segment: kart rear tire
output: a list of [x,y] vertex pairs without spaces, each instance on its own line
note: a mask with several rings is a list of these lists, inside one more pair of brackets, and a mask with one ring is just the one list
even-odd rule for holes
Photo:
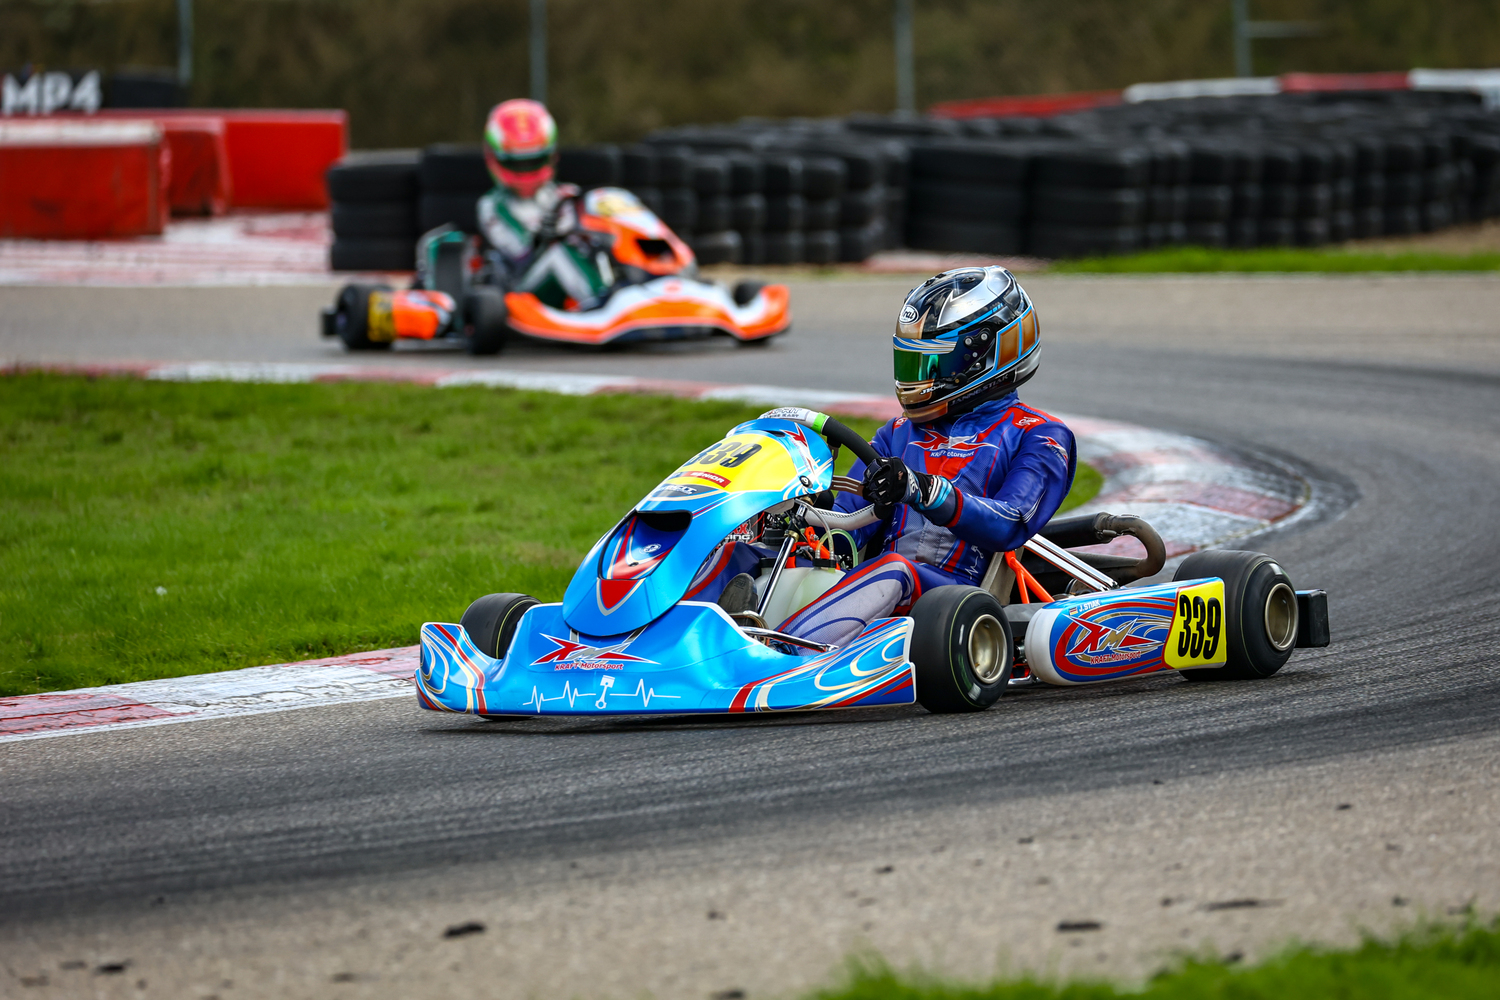
[[461,624],[470,639],[481,652],[496,659],[503,658],[513,639],[520,619],[528,609],[539,604],[538,600],[528,595],[513,593],[498,593],[484,596],[474,601],[462,615]]
[[1283,666],[1295,648],[1298,629],[1298,603],[1288,575],[1269,555],[1249,551],[1212,550],[1189,555],[1175,572],[1174,581],[1219,577],[1225,582],[1224,630],[1227,664],[1220,668],[1180,671],[1185,678],[1195,681],[1247,680],[1269,678]]
[[509,329],[507,323],[508,312],[504,298],[498,289],[478,287],[465,296],[463,304],[463,329],[469,353],[475,355],[491,355],[499,353],[504,347],[509,337]]
[[369,300],[372,293],[389,290],[389,286],[350,284],[342,289],[336,302],[333,320],[333,329],[349,351],[387,350],[391,348],[391,342],[370,341],[368,334]]
[[910,647],[916,675],[916,698],[930,713],[941,714],[982,711],[996,702],[1007,689],[1014,663],[1014,643],[1010,627],[1000,603],[982,588],[952,584],[929,591],[918,600],[911,613],[915,623]]

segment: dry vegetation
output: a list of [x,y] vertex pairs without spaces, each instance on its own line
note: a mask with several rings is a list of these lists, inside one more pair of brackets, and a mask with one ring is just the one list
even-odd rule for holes
[[[551,97],[568,141],[634,138],[655,127],[683,122],[732,120],[742,115],[818,115],[889,109],[894,97],[889,0],[551,0]],[[350,109],[356,146],[394,146],[474,136],[490,104],[527,88],[527,0],[197,0],[197,69],[191,103],[206,106],[338,106]],[[1142,81],[1230,74],[1229,0],[915,0],[919,99],[923,104],[962,97],[1116,87]],[[1258,42],[1256,71],[1347,71],[1500,65],[1500,4],[1485,0],[1414,4],[1401,0],[1253,0],[1254,17],[1315,19],[1327,27],[1319,39]],[[171,66],[175,59],[175,0],[0,0],[0,68],[15,70],[29,63],[58,67]]]

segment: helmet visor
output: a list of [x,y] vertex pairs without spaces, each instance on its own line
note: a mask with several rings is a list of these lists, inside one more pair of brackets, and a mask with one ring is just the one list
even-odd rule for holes
[[[997,333],[987,326],[970,328],[932,339],[893,338],[896,382],[908,385],[930,383],[958,385],[965,375],[976,376],[992,372],[1002,372],[1014,365],[1036,345],[1036,326],[1034,310],[1027,308],[1024,314]],[[983,363],[993,355],[994,364]]]
[[523,157],[497,157],[498,161],[504,169],[521,174],[531,173],[546,168],[552,164],[552,156],[549,152],[538,155]]

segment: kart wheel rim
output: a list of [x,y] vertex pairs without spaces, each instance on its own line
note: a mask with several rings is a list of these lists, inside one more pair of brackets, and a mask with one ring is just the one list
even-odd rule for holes
[[969,662],[977,679],[983,686],[993,684],[1003,677],[1007,664],[1009,651],[1002,626],[994,616],[985,613],[976,620],[971,628],[968,643]]
[[1295,593],[1286,583],[1278,582],[1272,588],[1267,597],[1264,614],[1267,639],[1278,652],[1283,652],[1291,648],[1295,641],[1298,627],[1298,611]]

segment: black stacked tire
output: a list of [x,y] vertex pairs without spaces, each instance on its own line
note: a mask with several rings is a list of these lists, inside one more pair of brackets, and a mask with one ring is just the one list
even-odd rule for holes
[[1227,663],[1222,668],[1181,671],[1189,680],[1244,680],[1270,677],[1284,665],[1294,649],[1298,630],[1298,603],[1288,575],[1270,556],[1249,551],[1213,550],[1191,554],[1178,568],[1173,579],[1178,581],[1214,577],[1222,578],[1225,587],[1224,638]]
[[1139,145],[1075,143],[1044,151],[1036,159],[1031,200],[1031,219],[1027,237],[1027,252],[1044,257],[1069,257],[1092,254],[1112,254],[1132,251],[1142,246],[1152,159],[1150,149]]
[[479,232],[477,202],[493,185],[481,148],[477,145],[435,144],[423,150],[420,173],[421,191],[418,214],[420,232],[424,233],[445,225],[452,225],[468,234]]
[[419,155],[414,151],[396,150],[350,154],[328,169],[326,177],[330,199],[334,241],[330,249],[330,267],[336,271],[404,271],[414,268],[416,239],[418,234],[417,203]]
[[909,165],[909,198],[906,216],[906,244],[914,248],[945,251],[1005,254],[1019,253],[1022,246],[1022,222],[1027,202],[1025,186],[1032,159],[1032,149],[1003,143],[946,139],[924,142],[913,147]]
[[917,700],[929,711],[939,714],[983,711],[1005,694],[1014,663],[1014,644],[1009,624],[1000,603],[987,591],[973,586],[954,585],[939,587],[924,594],[912,609],[914,625],[909,654],[915,667]]

